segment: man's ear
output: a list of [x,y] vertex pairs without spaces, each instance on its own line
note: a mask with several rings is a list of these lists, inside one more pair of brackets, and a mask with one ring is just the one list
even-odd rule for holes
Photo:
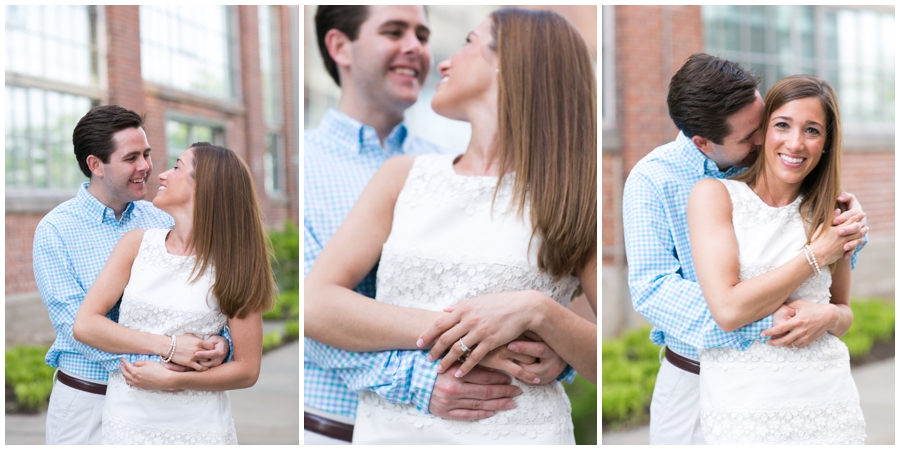
[[325,40],[326,49],[331,57],[335,62],[337,66],[346,68],[350,66],[351,62],[350,47],[350,39],[342,32],[336,29],[331,29],[326,33]]
[[698,135],[694,135],[691,139],[694,145],[701,150],[704,154],[708,154],[713,151],[713,146],[712,148],[713,142],[710,140],[705,138]]
[[103,170],[103,163],[97,156],[93,155],[88,155],[86,161],[88,167],[94,176],[102,177],[104,173]]

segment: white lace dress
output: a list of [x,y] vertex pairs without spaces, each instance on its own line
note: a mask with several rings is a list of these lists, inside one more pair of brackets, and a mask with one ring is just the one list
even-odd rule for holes
[[[802,348],[774,347],[758,340],[745,351],[727,348],[706,349],[699,352],[702,370],[700,375],[701,423],[707,444],[740,443],[769,444],[864,444],[865,424],[860,405],[858,392],[850,372],[848,348],[836,337],[827,333],[811,344]],[[733,204],[733,223],[739,249],[740,281],[746,280],[773,270],[799,254],[806,240],[799,211],[800,197],[788,206],[776,208],[766,205],[745,183],[723,179]],[[788,298],[824,303],[830,302],[831,274],[824,267],[821,275],[813,275]]]
[[[213,282],[209,271],[193,284],[187,282],[196,257],[171,255],[166,250],[165,239],[169,231],[164,229],[146,230],[127,285],[124,292],[120,309],[120,324],[136,330],[165,335],[192,333],[202,338],[220,333],[228,319],[220,312],[216,299],[208,291]],[[176,393],[145,390],[128,386],[121,372],[111,372],[102,417],[102,444],[237,444],[228,392],[188,390]]]
[[[508,210],[513,176],[505,176],[492,211],[491,203],[498,177],[459,176],[452,167],[453,156],[430,155],[417,157],[396,203],[391,233],[383,248],[377,274],[377,300],[399,306],[439,311],[460,301],[483,294],[533,289],[544,293],[566,306],[578,284],[577,278],[568,276],[555,283],[551,276],[539,273],[536,266],[537,241],[529,248],[531,229],[526,212],[524,221]],[[570,402],[558,381],[541,386],[523,384],[514,379],[513,383],[522,389],[523,394],[515,398],[516,408],[479,421],[446,420],[420,412],[411,404],[392,404],[372,392],[361,392],[353,440],[354,444],[574,444]]]

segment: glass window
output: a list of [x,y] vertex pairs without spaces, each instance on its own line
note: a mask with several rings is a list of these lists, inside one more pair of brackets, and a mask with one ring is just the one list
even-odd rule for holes
[[48,189],[75,188],[86,180],[79,168],[72,143],[72,133],[78,121],[90,108],[99,104],[90,98],[41,89],[5,86],[6,100],[5,143],[6,152],[5,173],[7,187]]
[[[167,119],[166,124],[167,160],[168,164],[167,168],[173,167],[180,156],[192,144],[198,142],[208,142],[219,145],[225,146],[225,136],[223,127],[190,122],[189,120],[173,119]],[[158,171],[161,172],[166,169]]]
[[280,192],[284,190],[283,185],[282,176],[279,171],[283,166],[280,162],[280,141],[278,133],[268,133],[266,141],[266,151],[264,155],[265,186],[268,193]]
[[280,47],[279,6],[259,6],[258,8],[261,82],[263,101],[263,109],[265,122],[269,125],[277,125],[281,123],[280,82],[281,78]]
[[[77,94],[87,90],[99,92],[98,77],[96,9],[92,6],[5,6],[6,66],[7,81],[5,89],[5,185],[10,188],[33,189],[74,189],[86,180],[79,168],[74,155],[71,137],[76,123],[91,107],[99,104],[99,98]],[[51,89],[44,88],[48,83],[56,87]]]
[[141,64],[143,78],[148,81],[204,96],[230,99],[235,97],[234,81],[236,77],[235,62],[232,56],[234,33],[231,24],[231,7],[215,5],[171,5],[167,6],[140,6]]
[[96,16],[95,7],[89,6],[5,6],[6,56],[6,71],[15,73],[55,81],[80,85],[98,85],[96,33]]
[[804,73],[816,74],[832,83],[840,97],[842,118],[845,122],[881,126],[892,126],[894,119],[894,14],[879,10],[802,6],[703,6],[706,52],[739,62],[764,78],[759,89],[763,95],[777,80],[790,75]]

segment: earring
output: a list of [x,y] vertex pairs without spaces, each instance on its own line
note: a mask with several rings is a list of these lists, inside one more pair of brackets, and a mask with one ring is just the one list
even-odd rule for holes
[[495,73],[499,73],[499,69],[498,67],[495,71]]

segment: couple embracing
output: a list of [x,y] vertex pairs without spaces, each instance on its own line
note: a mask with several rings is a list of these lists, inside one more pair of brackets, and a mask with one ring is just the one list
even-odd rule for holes
[[754,443],[761,444],[863,444],[865,425],[855,384],[851,376],[848,349],[838,338],[850,328],[854,316],[848,305],[851,271],[868,230],[861,207],[853,195],[842,192],[840,181],[842,128],[837,95],[829,82],[812,75],[794,75],[778,81],[762,99],[757,90],[759,79],[735,63],[704,54],[694,54],[671,79],[668,97],[669,114],[680,131],[675,141],[655,149],[633,168],[625,185],[623,215],[631,294],[636,309],[654,325],[650,338],[665,351],[651,402],[650,444]]
[[246,164],[231,150],[204,142],[196,143],[182,153],[173,167],[158,175],[160,186],[152,204],[143,200],[153,167],[150,150],[141,115],[120,106],[106,105],[93,108],[75,126],[73,141],[76,160],[89,181],[81,186],[75,198],[63,203],[45,216],[36,229],[34,244],[35,278],[57,335],[45,361],[57,369],[47,416],[46,440],[47,444],[237,444],[227,390],[251,387],[259,376],[262,345],[262,312],[272,307],[275,288],[266,240],[252,177]]
[[[305,289],[304,294],[304,444],[422,444],[483,443],[574,444],[571,407],[559,380],[572,380],[574,370],[596,383],[596,77],[587,45],[572,25],[556,13],[513,8],[497,10],[465,36],[465,44],[452,58],[437,65],[442,77],[431,105],[437,114],[472,124],[472,138],[464,153],[456,156],[409,134],[403,120],[404,111],[414,103],[431,66],[427,9],[420,6],[320,6],[315,17],[319,48],[331,76],[343,90],[338,110],[330,110],[317,128],[305,133],[304,222]],[[581,305],[592,322],[567,307]]]

